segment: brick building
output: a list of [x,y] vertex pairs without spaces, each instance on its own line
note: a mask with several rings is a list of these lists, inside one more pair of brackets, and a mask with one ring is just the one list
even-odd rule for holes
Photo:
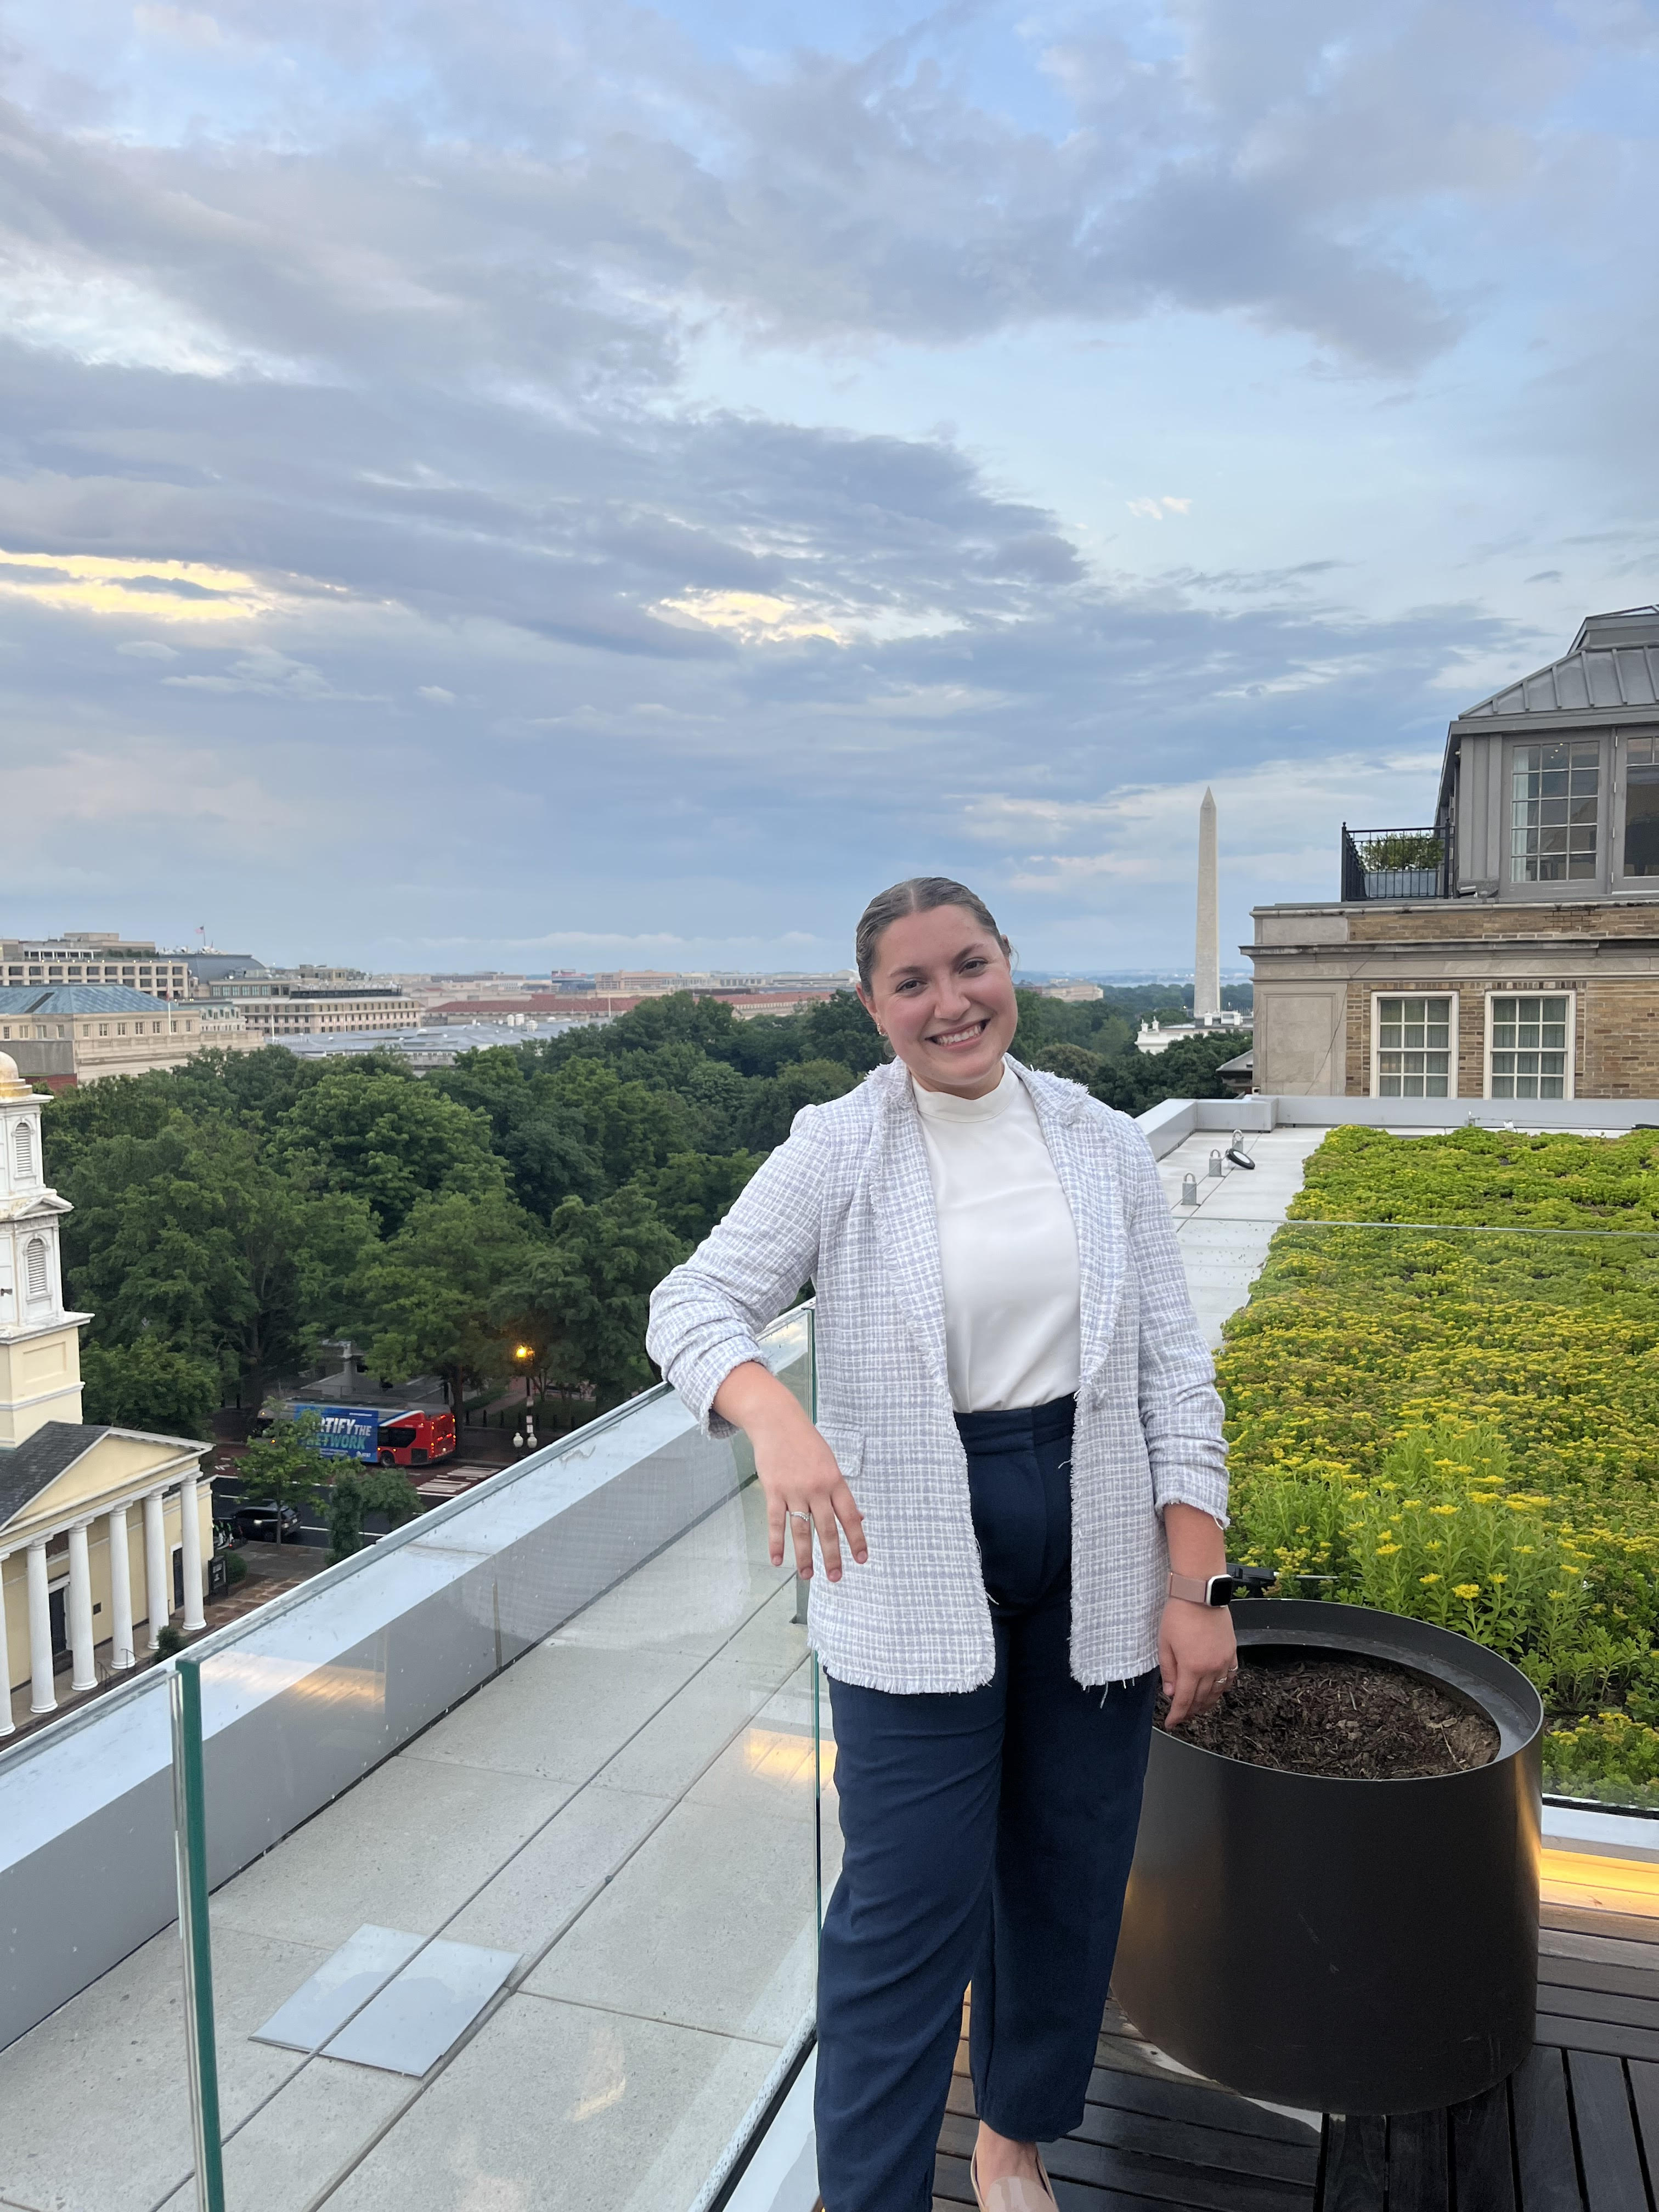
[[1450,724],[1434,823],[1416,829],[1342,832],[1340,899],[1255,908],[1255,1085],[1259,1091],[1325,1096],[1514,1097],[1659,1097],[1659,606],[1588,617],[1565,657],[1462,714]]

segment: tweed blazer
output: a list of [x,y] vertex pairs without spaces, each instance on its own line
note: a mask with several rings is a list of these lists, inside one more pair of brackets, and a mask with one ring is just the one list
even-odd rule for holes
[[[805,1108],[720,1225],[654,1291],[647,1341],[653,1359],[710,1435],[730,1434],[711,1402],[735,1366],[762,1357],[755,1338],[810,1279],[816,1285],[818,1423],[863,1513],[870,1556],[832,1585],[820,1571],[811,1579],[810,1638],[833,1678],[894,1692],[965,1692],[994,1674],[994,1642],[971,1514],[967,1466],[950,1397],[935,1203],[908,1071],[894,1062],[831,1104]],[[1071,1468],[1073,1505],[1072,1674],[1085,1686],[1131,1679],[1155,1666],[1168,1561],[1159,1509],[1181,1500],[1225,1521],[1225,1451],[1212,1362],[1194,1316],[1168,1208],[1150,1150],[1136,1124],[1068,1081],[1008,1062],[1030,1094],[1076,1225],[1079,1254],[1081,1361]]]

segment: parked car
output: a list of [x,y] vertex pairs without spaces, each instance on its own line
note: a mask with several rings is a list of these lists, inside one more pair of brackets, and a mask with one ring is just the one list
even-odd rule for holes
[[269,1501],[240,1504],[229,1516],[237,1536],[243,1540],[276,1542],[298,1540],[301,1518],[295,1507]]

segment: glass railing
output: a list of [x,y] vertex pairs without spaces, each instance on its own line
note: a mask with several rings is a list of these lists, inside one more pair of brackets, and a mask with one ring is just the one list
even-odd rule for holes
[[1545,1701],[1544,1784],[1549,1797],[1634,1811],[1659,1810],[1659,1232],[1529,1224],[1511,1228],[1297,1220],[1273,1226],[1218,1218],[1201,1233],[1223,1261],[1255,1231],[1262,1248],[1248,1303],[1226,1322],[1218,1364],[1231,1437],[1234,1555],[1278,1572],[1282,1595],[1338,1598],[1437,1622],[1500,1651],[1528,1674]]
[[[810,2043],[821,1908],[817,1690],[792,1572],[769,1565],[763,1501],[744,1443],[705,1439],[671,1393],[658,1388],[193,1646],[124,1695],[119,1729],[81,1729],[85,1789],[109,1798],[96,1759],[131,1737],[145,1864],[177,1821],[183,1929],[163,1904],[130,1958],[71,1990],[75,1877],[121,1869],[69,1860],[39,1882],[38,1973],[54,1963],[70,2003],[0,2055],[0,2201],[257,2212],[377,2205],[690,2212],[708,2200]],[[811,1409],[812,1315],[803,1307],[767,1333],[768,1361]],[[61,1789],[76,1717],[40,1740]],[[0,1895],[13,1923],[21,1842],[9,1835]],[[62,1805],[40,1804],[43,1846],[64,1840]]]
[[[568,2207],[571,2212],[707,2212],[811,2039],[817,1928],[837,1868],[833,1748],[790,1573],[771,1568],[747,1449],[703,1438],[670,1392],[654,1389],[0,1755],[0,2202],[85,2203],[113,2212]],[[1233,1461],[1233,1553],[1276,1572],[1279,1594],[1364,1603],[1441,1623],[1504,1652],[1534,1680],[1548,1709],[1545,1790],[1567,1805],[1659,1813],[1659,1235],[1583,1226],[1594,1189],[1568,1194],[1581,1218],[1512,1226],[1269,1218],[1261,1178],[1216,1175],[1177,1215],[1188,1279],[1218,1351]],[[810,1407],[812,1317],[802,1308],[769,1332],[767,1356]],[[185,1893],[189,2001],[181,1998],[178,1876]]]
[[177,1910],[167,1668],[153,1668],[21,1739],[0,1755],[0,2204],[78,2205],[127,2212],[159,2203],[190,2172],[178,1942],[169,1930]]

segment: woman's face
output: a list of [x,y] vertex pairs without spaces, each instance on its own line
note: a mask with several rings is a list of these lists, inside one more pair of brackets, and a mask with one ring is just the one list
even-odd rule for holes
[[1002,1060],[1018,1026],[1018,1009],[1009,963],[997,938],[960,906],[950,905],[902,917],[889,925],[879,940],[870,988],[858,994],[915,1080],[927,1089],[969,1097],[985,1096],[1000,1079]]

